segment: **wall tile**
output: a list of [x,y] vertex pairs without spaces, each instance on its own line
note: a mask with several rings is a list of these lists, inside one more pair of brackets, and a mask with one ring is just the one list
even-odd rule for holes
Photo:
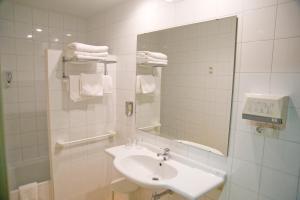
[[280,131],[279,138],[300,144],[300,136],[298,133],[298,131],[300,127],[300,122],[299,124],[300,118],[300,109],[295,109],[294,107],[290,107],[288,111],[287,122],[286,128]]
[[300,21],[300,2],[298,1],[292,1],[292,2],[284,4],[279,4],[278,6],[277,15],[276,26],[275,37],[278,38],[284,38],[291,37],[300,36],[300,27],[298,22]]
[[32,24],[32,8],[18,4],[15,4],[14,8],[15,20],[19,22],[23,22],[25,23]]
[[265,148],[264,149],[264,153],[263,164],[268,167],[272,168],[298,176],[299,175],[300,163],[300,157],[296,155],[300,155],[300,144],[270,138],[266,138]]
[[248,93],[268,93],[269,91],[269,86],[270,74],[268,73],[244,73],[240,74],[239,100],[241,101],[245,100],[245,94]]
[[14,39],[8,38],[0,37],[0,44],[1,42],[0,48],[0,52],[2,53],[6,53],[11,54],[15,53],[16,49],[16,44]]
[[0,4],[0,18],[2,19],[13,20],[14,18],[14,7],[12,2],[10,1],[2,1]]
[[21,38],[29,38],[26,36],[30,35],[33,35],[32,29],[33,29],[32,25],[30,24],[25,23],[21,22],[16,22],[15,25],[15,33],[16,37]]
[[274,5],[278,2],[275,0],[244,0],[243,2],[243,6],[244,10],[248,10],[261,8],[266,7],[273,5]]
[[17,71],[28,71],[33,72],[34,67],[33,60],[33,56],[25,56],[19,55],[21,56],[17,56]]
[[247,189],[257,192],[259,188],[260,176],[260,170],[261,172],[260,166],[253,163],[248,162],[235,159],[234,159],[232,167],[232,171],[231,180],[232,182],[238,185],[240,185]]
[[250,133],[245,133],[241,132],[236,134],[235,143],[234,153],[234,157],[238,158],[239,159],[257,163],[261,163],[263,154],[264,138],[261,136]]
[[37,9],[33,9],[33,24],[35,28],[41,26],[48,26],[48,12],[44,10]]
[[15,33],[14,32],[14,26],[13,22],[6,20],[1,20],[0,18],[0,36],[7,37],[13,37]]
[[296,177],[277,171],[267,168],[264,167],[262,170],[262,178],[260,192],[267,197],[268,197],[275,200],[280,200],[284,199],[287,200],[291,200],[296,199],[297,193],[297,181],[298,181]]
[[62,26],[64,26],[64,30],[69,31],[74,31],[75,33],[77,26],[77,19],[75,17],[67,16],[69,15],[64,15],[63,17],[63,21],[64,25]]
[[244,188],[242,187],[244,186],[233,184],[231,184],[230,191],[230,198],[228,199],[233,200],[239,200],[243,199],[244,200],[253,200],[257,199],[257,192],[254,192],[250,190],[248,190]]
[[274,73],[271,75],[270,92],[271,94],[278,95],[285,95],[289,96],[289,106],[293,106],[297,108],[300,108],[300,74],[296,73]]
[[5,70],[10,70],[15,71],[17,70],[16,57],[15,55],[6,54],[2,54],[1,57],[1,68]]
[[295,38],[283,39],[275,40],[274,47],[273,62],[272,71],[275,72],[300,72],[300,57],[299,57],[297,52],[299,52],[300,48],[300,38],[299,37]]
[[16,42],[16,53],[19,55],[33,55],[34,51],[34,44],[32,40],[30,39],[17,39]]
[[54,28],[62,30],[63,28],[63,15],[58,13],[52,12],[50,12],[49,15],[49,26],[50,28]]
[[242,44],[242,48],[241,65],[240,72],[271,72],[272,59],[273,47],[273,42],[274,41],[270,40],[268,41],[264,41],[254,42],[244,43]]
[[274,32],[276,16],[276,8],[275,6],[273,7],[269,7],[247,12],[243,15],[243,41],[251,41],[264,40],[273,39],[274,37]]
[[221,16],[225,16],[231,14],[235,14],[241,12],[243,7],[243,1],[235,0],[218,0],[217,13]]

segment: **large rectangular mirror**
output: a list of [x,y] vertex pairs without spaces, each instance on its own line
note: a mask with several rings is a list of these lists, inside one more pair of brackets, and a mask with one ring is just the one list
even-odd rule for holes
[[138,130],[175,140],[178,142],[207,150],[222,155],[227,155],[229,138],[235,62],[237,19],[235,16],[221,19],[177,27],[159,31],[138,35],[137,41],[136,90],[136,125]]

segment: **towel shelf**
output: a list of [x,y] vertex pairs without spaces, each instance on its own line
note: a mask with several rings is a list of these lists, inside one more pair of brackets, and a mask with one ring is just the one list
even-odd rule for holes
[[104,64],[104,74],[107,75],[107,64],[113,64],[118,62],[114,60],[101,59],[97,60],[90,60],[74,59],[68,59],[64,57],[62,57],[63,67],[62,78],[65,79],[69,77],[66,74],[65,67],[65,63],[78,64],[83,64],[96,63],[100,63]]
[[86,144],[88,143],[100,141],[109,138],[111,138],[117,134],[115,131],[107,131],[107,134],[103,135],[96,136],[82,139],[69,141],[58,141],[56,142],[56,146],[60,148],[65,148],[82,144]]
[[161,126],[160,122],[159,124],[158,122],[157,124],[149,126],[141,127],[137,129],[143,131],[148,131],[154,129],[162,127]]

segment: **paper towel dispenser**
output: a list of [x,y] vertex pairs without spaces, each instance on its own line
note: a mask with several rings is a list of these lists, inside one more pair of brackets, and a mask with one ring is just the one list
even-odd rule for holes
[[264,94],[246,94],[246,101],[242,114],[242,118],[245,119],[252,120],[258,122],[269,123],[274,125],[285,126],[287,116],[288,104],[288,96],[262,95]]

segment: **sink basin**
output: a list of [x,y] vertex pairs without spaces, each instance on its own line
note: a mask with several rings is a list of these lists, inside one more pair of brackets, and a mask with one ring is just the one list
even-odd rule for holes
[[150,156],[144,155],[131,155],[115,161],[115,166],[118,166],[118,170],[122,172],[127,174],[127,176],[133,176],[130,178],[134,179],[138,176],[138,180],[143,179],[144,182],[156,182],[171,179],[177,176],[177,169],[170,165],[166,162],[163,162],[156,158]]
[[189,160],[178,155],[175,156],[171,155],[171,159],[164,161],[157,157],[153,151],[143,147],[135,147],[129,148],[125,146],[118,146],[104,150],[114,158],[113,164],[116,169],[129,180],[145,188],[154,188],[169,189],[181,195],[187,199],[193,200],[197,199],[206,193],[222,184],[225,180],[225,172],[212,168],[203,164],[198,164],[193,161]]

